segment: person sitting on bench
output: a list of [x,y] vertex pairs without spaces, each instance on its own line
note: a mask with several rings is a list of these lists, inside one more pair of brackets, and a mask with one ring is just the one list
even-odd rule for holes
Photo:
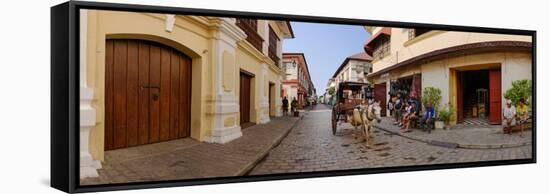
[[516,109],[517,123],[520,127],[520,137],[523,137],[524,124],[529,118],[528,111],[528,107],[525,102],[525,100],[524,98],[520,98],[519,103]]
[[414,101],[410,100],[412,101],[408,101],[405,115],[403,116],[402,121],[403,127],[402,125],[401,132],[404,133],[411,132],[410,128],[410,124],[411,120],[415,120],[416,118],[416,109]]
[[504,108],[503,115],[503,119],[502,123],[503,127],[503,132],[511,134],[512,132],[512,127],[516,125],[516,108],[512,105],[512,101],[511,100],[507,100],[506,103],[506,107]]
[[429,101],[427,101],[425,107],[425,111],[420,121],[420,129],[424,129],[424,126],[427,125],[427,127],[431,129],[431,125],[435,118],[435,110],[434,108]]

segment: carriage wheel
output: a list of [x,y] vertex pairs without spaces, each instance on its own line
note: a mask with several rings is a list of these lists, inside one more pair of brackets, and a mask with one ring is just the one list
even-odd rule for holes
[[337,124],[338,120],[337,122],[337,116],[335,108],[333,108],[332,111],[332,132],[334,136],[336,134]]

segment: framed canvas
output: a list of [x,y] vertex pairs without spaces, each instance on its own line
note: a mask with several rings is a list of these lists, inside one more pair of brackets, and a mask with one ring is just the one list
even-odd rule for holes
[[304,178],[536,163],[536,32],[530,30],[506,29],[278,14],[76,1],[70,1],[51,8],[51,186],[69,193]]

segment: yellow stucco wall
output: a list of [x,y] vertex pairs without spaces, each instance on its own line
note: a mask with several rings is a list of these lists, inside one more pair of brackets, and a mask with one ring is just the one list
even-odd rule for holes
[[[449,103],[455,107],[457,102],[456,91],[456,82],[455,70],[469,67],[484,68],[500,66],[502,77],[502,94],[511,87],[512,80],[531,79],[532,75],[532,69],[531,53],[525,52],[489,52],[491,53],[473,54],[441,59],[422,64],[405,66],[395,69],[376,77],[370,78],[376,83],[381,83],[421,72],[422,74],[422,87],[435,87],[442,90],[442,105]],[[373,61],[373,72],[377,72],[381,70],[414,57],[437,50],[460,45],[473,43],[493,41],[518,41],[531,42],[532,40],[530,36],[500,34],[446,31],[441,31],[433,30],[409,40],[409,29],[403,28],[391,28],[390,54],[382,59]],[[381,30],[381,27],[365,27],[371,34],[375,34]],[[456,123],[456,111],[455,116],[451,121]]]
[[[515,80],[528,79],[529,81],[532,77],[532,65],[531,54],[527,52],[492,52],[494,53],[489,53],[470,55],[439,60],[428,63],[421,66],[422,76],[422,87],[435,87],[441,89],[442,95],[441,106],[449,102],[456,109],[457,100],[456,93],[456,79],[455,70],[467,70],[463,68],[475,67],[477,69],[500,68],[501,72],[501,82],[502,102],[504,102],[504,93],[513,86],[510,84]],[[503,108],[506,103],[502,103]],[[451,120],[455,121],[456,117]]]
[[[388,83],[389,80],[395,80],[399,78],[408,76],[419,73],[422,73],[422,88],[431,87],[439,88],[442,92],[441,106],[450,103],[455,109],[455,113],[452,119],[452,124],[456,123],[456,107],[457,103],[456,88],[456,70],[492,69],[496,68],[500,68],[501,72],[501,91],[503,96],[506,91],[511,88],[513,80],[532,79],[532,65],[531,54],[527,52],[492,52],[490,53],[485,53],[468,55],[437,60],[422,64],[406,66],[388,72],[385,77],[377,76],[371,79],[377,84],[382,83]],[[504,96],[502,100],[504,103]]]
[[[473,43],[493,41],[521,41],[530,42],[532,41],[530,36],[513,35],[501,34],[481,33],[450,31],[439,31],[435,30],[431,31],[409,40],[408,29],[406,28],[391,28],[391,37],[390,54],[382,59],[373,62],[373,73],[399,62],[401,62],[416,56],[436,50],[449,47]],[[380,27],[376,27],[373,33],[381,29]]]
[[[251,122],[259,122],[259,114],[269,114],[269,109],[260,107],[260,101],[261,97],[258,95],[262,95],[268,98],[269,90],[268,92],[270,82],[274,84],[274,89],[280,88],[279,78],[280,76],[280,71],[271,60],[264,56],[260,55],[259,56],[259,52],[245,42],[241,42],[235,55],[237,56],[236,65],[239,70],[243,70],[247,72],[252,73],[254,76],[251,81],[251,95],[253,99],[251,109]],[[262,76],[262,70],[264,63],[267,68],[267,75],[260,84],[259,76]],[[274,95],[275,91],[273,94],[273,99],[274,103],[270,103],[270,106],[275,109],[280,107],[274,107],[275,102],[280,101],[280,96]],[[240,89],[237,87],[236,95],[240,95]],[[256,92],[260,88],[264,90],[260,92]],[[238,115],[238,120],[240,120],[240,115]]]
[[[94,90],[94,98],[92,105],[96,110],[97,123],[90,133],[90,152],[93,158],[99,160],[104,160],[104,123],[105,117],[104,113],[105,107],[104,91],[105,79],[105,40],[109,38],[140,39],[158,42],[173,47],[192,58],[192,68],[191,137],[200,141],[204,141],[206,137],[210,135],[214,125],[213,116],[206,114],[213,111],[216,98],[215,89],[221,83],[225,92],[235,94],[235,98],[238,99],[239,90],[238,83],[239,69],[243,69],[260,76],[261,64],[267,64],[269,68],[264,83],[255,83],[256,77],[252,80],[252,98],[256,108],[259,102],[257,97],[255,84],[265,84],[264,91],[267,96],[268,82],[276,83],[275,88],[279,88],[279,78],[280,72],[268,57],[258,52],[256,55],[249,51],[252,47],[248,48],[238,45],[235,53],[227,52],[218,53],[223,56],[220,61],[215,57],[218,46],[214,42],[220,37],[216,37],[217,28],[212,28],[206,17],[200,17],[176,16],[176,21],[173,30],[169,32],[165,30],[165,21],[166,15],[162,14],[134,13],[130,12],[88,10],[87,35],[87,65],[86,69],[88,86]],[[223,120],[223,125],[230,126],[239,120],[238,113],[234,113]],[[256,121],[257,111],[268,111],[254,108],[251,112],[252,120]],[[215,83],[217,71],[221,71],[220,83]],[[215,63],[223,63],[223,69],[215,69]],[[239,45],[247,44],[240,41]]]

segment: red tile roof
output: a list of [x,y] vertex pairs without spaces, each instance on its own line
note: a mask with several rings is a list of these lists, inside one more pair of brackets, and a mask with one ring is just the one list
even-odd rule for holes
[[374,50],[373,45],[372,45],[375,41],[376,40],[383,35],[390,36],[391,36],[391,28],[387,27],[383,27],[382,29],[370,38],[367,42],[364,47],[365,52],[369,54],[370,55],[372,55],[372,53]]
[[348,57],[348,58],[353,59],[359,60],[372,61],[372,57],[366,53],[365,52],[362,52],[358,53]]

